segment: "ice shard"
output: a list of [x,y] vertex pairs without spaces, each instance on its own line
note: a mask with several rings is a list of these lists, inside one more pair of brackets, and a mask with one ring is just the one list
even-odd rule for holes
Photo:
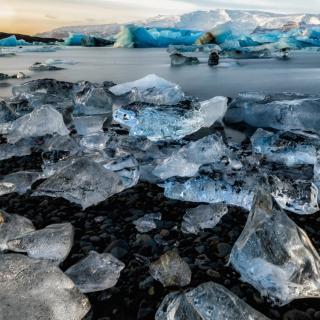
[[88,256],[69,268],[65,273],[69,277],[70,277],[77,287],[84,293],[100,291],[108,289],[115,286],[120,276],[121,271],[124,269],[125,265],[111,254],[105,253],[100,254],[94,251],[91,251]]
[[165,191],[164,192],[165,196],[169,198],[178,200],[203,203],[216,203],[223,202],[230,205],[239,206],[249,210],[251,209],[252,203],[254,196],[255,185],[251,185],[247,183],[239,184],[232,184],[223,179],[216,179],[201,175],[196,177],[191,178],[184,181],[180,181],[175,179],[166,181],[164,184]]
[[35,318],[41,320],[79,320],[83,319],[90,309],[90,304],[87,298],[79,291],[71,280],[57,267],[47,261],[39,261],[20,254],[1,254],[0,257],[0,318],[14,320],[35,320]]
[[219,204],[201,205],[195,208],[188,209],[183,217],[183,221],[181,225],[181,230],[185,233],[198,234],[201,230],[205,229],[214,228],[220,221],[223,216],[228,213],[228,208],[226,205],[217,203]]
[[181,88],[177,85],[162,78],[154,74],[150,74],[145,77],[138,80],[117,85],[110,88],[109,89],[112,93],[118,96],[128,93],[131,93],[133,97],[131,99],[134,101],[136,101],[159,105],[174,105],[185,99],[185,95]]
[[296,130],[320,132],[320,97],[311,95],[292,93],[284,93],[269,95],[261,93],[243,93],[238,96],[229,106],[224,119],[227,124],[233,124],[244,123],[253,127],[262,128],[271,128],[284,131]]
[[26,233],[34,231],[35,229],[31,221],[25,217],[15,214],[11,214],[1,211],[0,212],[0,252],[8,249],[7,242],[10,240],[20,236]]
[[178,105],[172,106],[159,106],[147,104],[132,104],[128,106],[119,108],[113,115],[114,120],[125,127],[129,128],[130,135],[146,137],[152,141],[163,141],[178,140],[199,130],[204,127],[209,127],[224,116],[227,106],[227,98],[223,97],[215,97],[215,98],[199,103],[192,101],[183,102]]
[[176,251],[169,251],[164,254],[156,261],[150,264],[149,271],[153,278],[161,282],[164,287],[173,286],[186,286],[190,283],[191,279],[191,271],[189,266],[179,255]]
[[221,285],[213,282],[206,282],[191,290],[184,292],[173,292],[166,295],[156,313],[155,320],[270,320],[259,312],[254,309],[233,293]]
[[34,110],[30,113],[15,120],[9,130],[7,138],[8,142],[12,144],[24,138],[31,137],[37,137],[55,133],[61,135],[61,136],[70,134],[64,122],[61,114],[50,106],[44,106]]
[[15,184],[8,182],[0,182],[0,196],[14,192],[16,187]]
[[29,257],[36,259],[44,259],[49,260],[57,264],[63,262],[68,255],[73,245],[74,231],[73,226],[69,223],[62,223],[60,224],[52,224],[40,230],[30,232],[9,240],[7,243],[9,250],[17,252],[23,252],[27,253]]
[[295,224],[279,207],[274,201],[271,195],[265,190],[261,189],[256,194],[253,206],[244,229],[232,250],[230,257],[230,261],[233,266],[241,275],[242,280],[249,283],[259,291],[261,295],[266,296],[276,304],[280,305],[284,305],[295,299],[316,297],[320,297],[320,257],[310,241],[306,233]]
[[86,158],[82,158],[65,167],[56,174],[50,177],[38,186],[35,193],[32,195],[56,197],[62,197],[70,201],[81,205],[83,209],[98,203],[117,193],[123,191],[124,187],[122,180],[117,174],[112,171],[106,169],[100,164]]
[[227,147],[224,143],[221,137],[215,134],[212,134],[201,139],[190,143],[177,150],[169,157],[165,159],[153,169],[153,174],[164,180],[174,176],[187,177],[192,177],[197,173],[200,166],[207,163],[219,162],[222,157],[227,157],[230,153]]
[[142,233],[145,233],[157,228],[157,221],[158,223],[161,219],[161,213],[150,213],[152,214],[147,214],[140,218],[134,221],[133,223],[138,231]]

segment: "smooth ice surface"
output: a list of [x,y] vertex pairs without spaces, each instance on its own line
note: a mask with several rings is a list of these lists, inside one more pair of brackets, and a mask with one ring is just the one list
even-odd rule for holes
[[59,224],[53,224],[48,226],[43,229],[24,234],[8,241],[8,247],[11,251],[27,253],[29,257],[36,259],[44,259],[49,260],[57,264],[63,262],[68,255],[73,245],[74,231],[73,226],[69,223],[63,223]]
[[227,124],[245,123],[253,127],[267,128],[271,128],[284,131],[297,130],[320,132],[320,97],[302,94],[292,93],[284,93],[268,95],[261,93],[245,93],[239,95],[229,106],[224,119]]
[[52,134],[56,133],[60,135],[68,135],[69,131],[64,123],[62,115],[56,110],[49,106],[44,106],[34,110],[30,113],[19,118],[13,122],[8,134],[7,139],[9,143],[15,143],[23,138],[30,137],[34,137],[43,136],[47,134]]
[[182,293],[178,292],[169,293],[165,297],[157,311],[155,316],[155,320],[217,320],[268,320],[268,318],[252,308],[241,299],[221,285],[213,282],[206,282],[191,290]]
[[222,118],[227,108],[227,98],[221,97],[215,97],[215,98],[199,103],[192,101],[182,102],[178,105],[172,106],[159,106],[147,104],[133,104],[126,107],[122,107],[114,112],[113,117],[114,120],[125,127],[129,128],[130,135],[147,137],[150,141],[174,140],[178,140],[199,130],[204,127],[210,127],[216,121]]
[[74,125],[76,130],[79,135],[88,135],[102,130],[103,126],[103,124],[107,119],[108,118],[104,115],[98,115],[94,116],[86,116],[74,117],[73,120]]
[[121,178],[115,173],[106,169],[100,164],[88,159],[83,158],[64,168],[59,172],[49,178],[38,186],[34,195],[44,195],[52,197],[62,197],[70,201],[81,205],[83,209],[98,203],[117,193],[123,191],[124,187]]
[[72,281],[57,267],[47,261],[39,261],[20,254],[0,254],[0,301],[0,319],[23,320],[82,320],[90,309],[90,304],[87,298],[77,289]]
[[26,233],[34,231],[35,229],[31,221],[25,217],[15,214],[11,214],[1,211],[0,212],[0,251],[6,250],[8,249],[7,242],[10,240],[20,236]]
[[275,203],[270,194],[263,189],[258,191],[251,211],[248,218],[245,228],[233,248],[230,257],[230,261],[233,266],[241,275],[242,280],[249,283],[259,291],[261,295],[266,296],[278,305],[284,305],[295,299],[311,297],[320,297],[320,258],[309,239],[306,233],[295,224]]
[[149,271],[153,278],[161,282],[164,287],[175,286],[186,286],[190,283],[191,279],[191,271],[189,266],[179,255],[176,251],[169,251],[164,254],[156,261],[150,264]]
[[147,214],[140,218],[134,221],[133,223],[138,231],[142,233],[145,233],[157,228],[157,221],[160,221],[161,219],[161,213],[150,213],[152,214]]
[[228,213],[228,207],[223,204],[214,204],[210,205],[201,205],[195,208],[189,209],[186,210],[186,214],[183,216],[183,220],[181,226],[182,232],[187,233],[198,234],[201,230],[205,229],[214,228],[220,221],[223,216]]
[[[292,166],[309,164],[314,165],[317,160],[317,149],[319,149],[319,143],[310,139],[310,140],[300,135],[292,133],[273,133],[260,128],[259,127],[251,138],[252,147],[254,152],[262,155],[269,161],[279,163],[283,163],[287,166]],[[313,145],[314,141],[317,146]]]
[[19,172],[18,172],[7,175],[0,180],[0,190],[3,185],[3,184],[10,183],[14,184],[14,192],[16,192],[20,194],[24,194],[27,190],[29,190],[34,182],[41,178],[41,173],[37,172],[21,171]]
[[198,177],[191,178],[183,182],[176,180],[166,181],[164,184],[165,191],[164,192],[165,196],[172,199],[194,202],[215,203],[223,202],[230,205],[239,206],[249,210],[251,208],[254,195],[254,186],[245,185],[241,186],[233,185],[222,179],[215,179],[205,176],[196,176]]
[[174,176],[187,177],[193,177],[198,171],[199,167],[203,164],[217,162],[223,157],[228,155],[228,150],[221,137],[215,134],[212,134],[201,139],[190,143],[177,150],[169,157],[163,160],[163,162],[157,165],[153,172],[153,174],[164,180]]
[[69,268],[65,273],[75,284],[80,290],[85,293],[105,290],[115,286],[120,276],[120,272],[124,269],[125,265],[111,254],[105,253],[100,254],[94,251],[91,251],[88,256]]
[[150,74],[138,80],[117,85],[110,88],[109,89],[112,93],[118,96],[128,93],[131,93],[132,97],[130,98],[134,101],[138,101],[142,102],[155,104],[160,105],[173,105],[178,103],[186,97],[180,86],[177,85],[158,76],[154,74]]

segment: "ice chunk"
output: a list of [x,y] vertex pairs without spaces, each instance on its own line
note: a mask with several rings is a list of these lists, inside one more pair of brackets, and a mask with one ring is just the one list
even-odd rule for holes
[[259,190],[256,195],[252,209],[248,218],[247,223],[242,233],[233,248],[230,257],[230,261],[234,267],[241,275],[242,280],[249,283],[253,286],[263,295],[268,297],[275,303],[279,305],[284,305],[295,299],[311,297],[320,297],[320,258],[310,241],[306,233],[295,224],[275,203],[270,194],[263,190]]
[[8,250],[7,242],[10,240],[20,236],[26,233],[34,231],[35,229],[31,221],[25,217],[15,214],[9,214],[0,210],[0,251]]
[[137,230],[142,233],[145,233],[157,228],[157,221],[160,221],[161,219],[161,213],[150,213],[152,214],[147,214],[142,217],[138,219],[133,222],[136,227]]
[[30,142],[26,141],[28,140],[23,139],[14,144],[0,144],[0,160],[3,160],[11,158],[15,156],[23,156],[30,155],[31,153],[31,147]]
[[229,106],[224,119],[227,124],[244,123],[253,127],[270,128],[286,131],[295,130],[320,132],[320,97],[293,93],[283,93],[271,95],[267,95],[262,93],[245,93],[239,95]]
[[20,254],[2,254],[0,257],[0,281],[1,285],[0,290],[0,314],[2,319],[19,320],[23,319],[26,320],[44,319],[49,320],[82,320],[90,308],[90,304],[87,298],[77,289],[72,281],[57,267],[47,261],[39,261]]
[[29,190],[34,182],[41,178],[41,174],[37,172],[20,171],[20,172],[13,173],[6,176],[1,179],[0,184],[0,189],[5,184],[11,183],[15,186],[13,191],[19,193],[19,194],[23,194],[28,190]]
[[88,256],[66,270],[65,274],[70,277],[77,287],[84,293],[93,292],[104,290],[108,289],[115,286],[120,276],[120,272],[124,269],[125,265],[111,254],[105,253],[100,254],[94,251],[91,251]]
[[237,48],[233,50],[228,50],[224,51],[223,56],[228,58],[237,59],[265,59],[272,58],[272,54],[270,50],[266,48],[262,48],[248,47],[249,48],[243,47],[245,48]]
[[285,209],[294,213],[301,214],[311,214],[316,213],[319,209],[317,198],[318,198],[318,189],[315,184],[310,181],[298,179],[287,179],[281,178],[281,180],[276,176],[269,176],[268,181],[271,188],[271,193],[275,200],[281,208]]
[[80,145],[82,146],[89,151],[100,150],[102,150],[106,148],[106,145],[108,141],[110,138],[108,135],[103,132],[97,132],[99,133],[94,133],[83,137],[80,141]]
[[178,103],[185,98],[184,92],[182,90],[179,86],[160,77],[154,74],[150,74],[141,79],[134,81],[121,84],[114,86],[108,89],[113,93],[118,96],[131,92],[132,96],[132,101],[136,101],[160,105],[174,105]]
[[43,136],[47,134],[52,134],[56,133],[62,136],[70,134],[64,122],[61,114],[50,106],[44,106],[34,110],[30,113],[15,120],[9,130],[7,139],[9,143],[15,143],[23,138],[32,137]]
[[161,163],[157,165],[153,172],[153,174],[164,180],[174,176],[191,177],[197,173],[200,166],[207,163],[219,162],[222,157],[228,156],[229,152],[221,137],[215,134],[212,134],[197,141],[191,142],[185,146],[184,146],[167,158]]
[[227,98],[221,97],[216,97],[198,104],[194,102],[184,102],[178,105],[172,106],[158,106],[146,104],[133,104],[116,110],[113,116],[114,120],[124,126],[129,128],[130,135],[147,137],[150,141],[173,140],[177,140],[182,138],[197,131],[203,127],[210,127],[214,122],[223,117],[227,107]]
[[201,205],[197,207],[192,209],[188,209],[183,217],[183,221],[181,225],[181,230],[186,233],[198,234],[201,230],[206,229],[213,228],[219,223],[221,219],[228,211],[228,207],[223,204],[213,204],[211,205]]
[[7,182],[0,182],[0,196],[14,192],[16,187],[13,183]]
[[198,58],[196,57],[189,57],[177,52],[176,52],[170,55],[171,62],[171,65],[174,66],[188,65],[199,64],[200,62]]
[[209,56],[208,63],[209,66],[215,66],[219,64],[220,57],[218,51],[216,50],[212,50],[214,51],[211,51]]
[[70,165],[65,167],[59,172],[49,178],[38,186],[34,195],[42,195],[54,197],[62,197],[72,202],[80,204],[84,209],[100,202],[117,193],[123,191],[124,187],[121,178],[115,173],[106,169],[100,164],[85,158],[81,158]]
[[68,255],[72,247],[73,243],[74,231],[73,226],[69,223],[62,223],[60,224],[53,224],[48,226],[43,229],[31,232],[9,240],[7,243],[9,250],[17,252],[23,252],[27,253],[29,257],[36,259],[44,259],[49,260],[57,264],[63,262]]
[[62,59],[54,59],[50,58],[46,60],[45,64],[50,65],[56,65],[65,64],[72,65],[77,64],[77,62],[72,60]]
[[191,279],[191,271],[189,266],[179,255],[176,251],[169,251],[164,254],[156,261],[150,264],[149,271],[153,278],[161,282],[164,287],[173,286],[186,286],[190,283]]
[[112,113],[113,95],[103,86],[96,85],[91,83],[87,81],[80,81],[75,85],[74,90],[74,97],[75,109],[74,113],[79,116],[80,115],[106,115]]
[[97,132],[102,131],[103,125],[107,118],[105,115],[97,115],[95,116],[86,116],[74,117],[73,120],[74,125],[76,130],[79,135],[89,135]]
[[254,186],[244,182],[243,185],[232,184],[222,179],[215,179],[201,175],[182,182],[178,180],[165,181],[164,185],[165,191],[164,193],[166,197],[173,199],[185,201],[196,202],[213,203],[211,204],[222,202],[231,205],[239,206],[249,210],[251,208],[254,195]]
[[34,71],[52,71],[63,70],[64,68],[59,67],[52,65],[48,65],[44,63],[36,62],[30,68],[29,66],[29,70]]
[[183,293],[177,292],[170,293],[166,295],[155,315],[155,320],[209,320],[267,320],[269,319],[251,307],[241,299],[221,285],[211,282],[206,282],[193,289]]
[[319,144],[309,140],[304,136],[289,132],[283,133],[273,133],[260,128],[259,128],[251,138],[252,148],[255,153],[265,156],[268,161],[279,163],[283,163],[289,167],[299,165],[315,164],[317,160],[317,148],[312,144]]

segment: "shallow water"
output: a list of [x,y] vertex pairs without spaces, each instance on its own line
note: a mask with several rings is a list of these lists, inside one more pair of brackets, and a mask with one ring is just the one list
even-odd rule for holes
[[[181,85],[187,93],[203,99],[218,95],[233,97],[239,92],[248,91],[255,91],[276,92],[285,91],[309,93],[319,93],[320,81],[320,52],[295,52],[291,54],[291,59],[286,60],[276,59],[248,60],[239,60],[236,66],[233,62],[226,67],[209,67],[206,63],[206,57],[202,55],[200,65],[177,67],[171,67],[168,54],[165,49],[128,49],[65,47],[55,52],[30,52],[20,53],[13,57],[0,58],[0,72],[10,74],[20,71],[28,73],[33,79],[40,78],[54,78],[67,81],[87,80],[97,82],[108,80],[118,83],[137,79],[151,73],[156,74]],[[45,62],[48,58],[72,60],[79,63],[72,65],[58,65],[66,68],[66,70],[35,73],[27,70],[35,62]],[[11,87],[0,87],[0,96],[9,96],[11,92]],[[27,80],[11,80],[6,82],[10,82],[13,86]]]

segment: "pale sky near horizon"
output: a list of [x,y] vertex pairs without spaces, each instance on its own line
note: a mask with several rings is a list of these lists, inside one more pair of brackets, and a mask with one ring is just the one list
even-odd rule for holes
[[262,10],[267,11],[287,13],[320,13],[320,0],[221,0],[122,0],[0,0],[0,31],[5,32],[31,34],[51,30],[60,26],[90,24],[104,24],[117,22],[123,23],[155,16],[160,14],[167,15],[180,14],[196,10],[207,10],[220,8],[231,9]]

